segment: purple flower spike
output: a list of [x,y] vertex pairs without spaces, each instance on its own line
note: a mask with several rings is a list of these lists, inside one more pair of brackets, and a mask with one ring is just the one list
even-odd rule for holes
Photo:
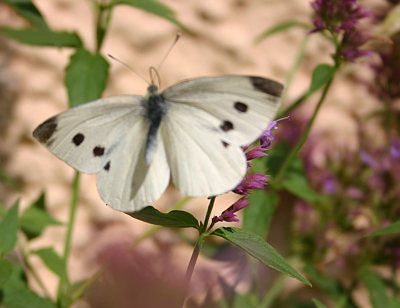
[[214,223],[224,221],[229,222],[238,222],[239,220],[236,215],[235,213],[249,205],[249,201],[246,197],[242,197],[230,206],[229,208],[222,212],[220,216],[214,216],[212,220],[213,225]]
[[280,119],[272,121],[271,122],[261,135],[260,138],[260,147],[264,149],[268,148],[271,144],[274,139],[272,132],[273,129],[277,129],[277,123],[281,121],[289,118],[290,117],[285,117]]
[[313,19],[314,29],[309,32],[312,33],[325,30],[329,32],[333,35],[340,34],[344,37],[341,45],[340,56],[345,60],[352,62],[361,57],[367,56],[372,52],[360,49],[361,46],[369,39],[369,35],[357,29],[360,20],[364,18],[373,16],[372,12],[362,6],[355,0],[314,0],[311,5],[315,12],[315,15]]
[[265,156],[266,155],[264,151],[266,149],[260,146],[256,146],[258,147],[255,147],[246,152],[245,153],[247,161],[253,160],[253,159]]
[[[240,210],[249,205],[249,201],[246,196],[254,189],[263,189],[267,182],[268,177],[263,174],[255,173],[253,174],[247,174],[242,181],[233,191],[234,192],[244,196],[229,207],[218,216],[214,216],[210,228],[216,223],[221,221],[232,222],[238,222],[239,220],[235,213]],[[245,153],[249,168],[250,166],[250,161],[256,158],[262,157],[266,155],[265,152],[272,142],[274,138],[272,130],[277,128],[277,123],[282,120],[289,118],[287,117],[271,122],[259,138],[260,145],[250,148],[251,145],[243,146],[241,147]]]
[[265,186],[267,182],[267,176],[262,174],[254,173],[256,174],[250,174],[245,177],[242,181],[233,191],[234,192],[238,194],[245,195],[249,194],[251,189],[263,189]]

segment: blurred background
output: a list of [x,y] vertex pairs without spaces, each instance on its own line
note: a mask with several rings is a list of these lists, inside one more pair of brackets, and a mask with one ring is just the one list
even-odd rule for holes
[[[391,196],[395,204],[385,217],[375,213],[371,201],[374,196],[366,194],[380,185],[389,185],[385,181],[373,184],[367,181],[381,181],[365,175],[366,168],[373,173],[371,166],[383,153],[387,138],[381,119],[367,117],[382,106],[382,96],[377,95],[377,67],[382,59],[377,53],[343,66],[315,123],[311,135],[301,153],[311,187],[319,193],[328,194],[332,200],[345,193],[349,199],[339,201],[354,205],[342,211],[343,216],[329,219],[330,213],[340,209],[325,210],[323,219],[311,203],[289,194],[283,195],[271,221],[267,240],[284,256],[291,256],[297,269],[309,263],[329,278],[336,292],[348,288],[349,304],[341,307],[371,307],[367,288],[354,282],[353,262],[360,262],[359,253],[372,254],[360,239],[360,234],[394,218],[400,209],[396,192]],[[114,9],[101,53],[110,54],[128,64],[140,75],[148,77],[148,67],[158,65],[178,32],[184,34],[166,60],[160,73],[163,88],[185,79],[203,76],[226,74],[247,74],[264,76],[285,83],[292,77],[290,89],[284,94],[283,109],[308,90],[314,67],[320,63],[332,63],[333,46],[319,34],[310,34],[314,12],[308,0],[256,0],[188,1],[163,0],[176,14],[176,18],[192,31],[186,32],[167,20],[128,6],[119,6]],[[166,307],[165,296],[177,297],[182,293],[182,286],[178,277],[184,273],[192,251],[191,241],[197,236],[195,232],[154,228],[106,206],[98,196],[94,175],[82,175],[78,209],[72,243],[72,253],[68,263],[71,280],[76,281],[97,275],[105,263],[108,269],[99,281],[93,283],[74,307]],[[68,96],[64,84],[64,71],[74,50],[70,48],[41,47],[21,44],[5,36],[0,36],[0,201],[8,207],[18,198],[23,209],[45,192],[46,207],[55,218],[67,222],[74,171],[32,138],[32,130],[47,118],[68,108]],[[197,265],[192,282],[190,307],[217,307],[215,302],[230,290],[245,295],[253,286],[252,268],[241,253],[229,246],[212,243]],[[89,50],[95,50],[95,11],[92,1],[43,0],[34,2],[52,29],[78,32]],[[329,306],[337,304],[325,289],[318,286],[309,288],[290,278],[281,280],[274,271],[258,266],[260,273],[257,293],[264,293],[280,285],[271,307],[313,307],[310,298],[321,296]],[[127,94],[144,94],[148,85],[120,64],[109,59],[110,73],[104,96]],[[275,142],[285,139],[293,145],[310,115],[319,96],[312,96],[286,120],[279,123]],[[64,244],[65,228],[60,226],[47,227],[43,235],[29,242],[30,249],[51,246],[61,253]],[[379,37],[385,37],[377,26],[395,5],[388,1],[370,0],[361,3],[376,14],[374,27],[367,30]],[[0,3],[0,26],[19,28],[27,26],[27,22],[5,3]],[[35,255],[30,261],[41,276],[50,295],[54,297],[57,291],[57,278]],[[288,20],[294,20],[309,24],[310,28],[295,27],[257,42],[258,35],[276,24]],[[182,196],[171,186],[155,207],[165,212]],[[200,219],[204,217],[208,200],[197,198],[189,201],[184,208]],[[238,198],[232,193],[217,199],[215,213],[220,213]],[[391,254],[382,264],[380,273],[385,277],[392,276],[395,264]],[[375,39],[373,50],[382,50],[375,46],[398,44],[381,39]],[[38,293],[43,291],[36,281],[29,276],[30,286]],[[399,248],[392,240],[390,248],[400,257]],[[365,183],[350,186],[349,181],[365,179]],[[393,94],[391,106],[397,106],[397,97]],[[299,58],[296,74],[290,74]],[[389,249],[379,245],[373,252]],[[398,162],[387,168],[397,170]],[[347,172],[347,182],[340,176]],[[339,221],[346,221],[346,226],[340,226]],[[396,129],[392,138],[399,138]],[[374,195],[381,200],[382,194]]]

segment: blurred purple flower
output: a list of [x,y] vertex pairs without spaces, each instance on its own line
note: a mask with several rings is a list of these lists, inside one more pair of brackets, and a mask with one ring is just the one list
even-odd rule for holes
[[182,269],[178,267],[171,254],[172,247],[167,243],[159,253],[150,251],[145,249],[133,249],[130,241],[114,241],[101,248],[98,256],[101,267],[101,279],[99,279],[91,286],[91,290],[88,294],[88,300],[90,303],[90,307],[117,307],[121,308],[138,307],[180,307],[180,302],[185,293],[184,280],[184,273]]
[[304,201],[300,201],[295,203],[294,208],[294,213],[296,217],[295,221],[296,223],[296,229],[302,233],[304,233],[312,231],[315,226],[316,220],[316,212],[312,206]]
[[396,139],[391,143],[389,151],[392,159],[399,159],[400,157],[400,139]]
[[365,163],[365,164],[373,169],[378,169],[380,168],[380,164],[379,163],[375,158],[364,150],[361,150],[360,153],[360,157],[363,163]]
[[390,37],[391,43],[387,44],[380,48],[378,53],[379,57],[379,63],[375,63],[370,66],[374,73],[373,82],[369,85],[371,92],[384,102],[389,102],[392,100],[400,98],[400,82],[399,84],[400,76],[400,32],[398,32]]
[[311,5],[315,12],[315,15],[313,20],[314,28],[311,33],[327,30],[332,34],[342,34],[342,40],[338,55],[348,61],[352,62],[361,57],[370,55],[372,51],[360,49],[360,47],[366,43],[370,36],[356,28],[360,20],[367,17],[372,17],[372,13],[357,2],[357,0],[314,0]]
[[342,41],[343,47],[340,52],[340,55],[348,61],[353,62],[360,57],[369,56],[373,53],[371,50],[361,49],[362,46],[369,40],[369,36],[362,32],[356,30],[352,30],[344,33],[343,39]]
[[367,17],[371,17],[372,13],[357,3],[357,0],[314,0],[311,5],[315,12],[315,16],[313,22],[315,27],[313,32],[327,30],[333,33],[338,33],[342,31],[348,31],[354,29],[360,19]]
[[228,209],[224,210],[220,216],[214,216],[212,220],[213,225],[214,223],[224,221],[229,222],[238,222],[239,220],[236,215],[235,213],[240,210],[248,206],[249,204],[247,197],[243,197],[239,199],[228,208]]
[[333,194],[337,192],[338,190],[338,185],[336,177],[332,174],[330,174],[328,175],[322,179],[322,183],[323,191],[328,194]]

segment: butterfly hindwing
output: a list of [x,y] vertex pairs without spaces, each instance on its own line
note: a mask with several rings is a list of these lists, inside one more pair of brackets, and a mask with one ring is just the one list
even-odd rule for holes
[[246,159],[244,154],[240,147],[231,145],[224,140],[221,132],[215,131],[209,120],[206,112],[202,110],[197,110],[193,113],[193,108],[183,105],[181,106],[171,106],[165,118],[161,127],[161,131],[164,141],[166,149],[167,157],[171,170],[172,181],[181,193],[192,196],[211,196],[221,194],[230,190],[236,187],[242,179],[246,171]]
[[136,126],[131,128],[121,137],[121,141],[115,149],[115,153],[110,158],[103,169],[97,175],[97,186],[100,194],[103,200],[115,209],[127,212],[137,211],[145,206],[150,205],[160,198],[168,185],[170,177],[170,172],[166,158],[164,146],[159,135],[156,141],[156,146],[153,155],[153,159],[151,164],[146,164],[145,159],[144,150],[146,142],[146,134],[143,133],[148,131],[148,122],[142,117],[136,124]]

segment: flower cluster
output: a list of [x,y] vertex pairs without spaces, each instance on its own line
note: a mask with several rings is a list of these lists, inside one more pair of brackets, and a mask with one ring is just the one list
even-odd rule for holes
[[370,87],[373,93],[380,99],[387,102],[391,100],[400,98],[400,82],[399,84],[400,76],[400,31],[391,36],[392,44],[388,44],[378,52],[379,59],[380,59],[379,63],[371,64],[374,74],[374,83]]
[[[249,205],[249,201],[246,195],[250,194],[251,190],[264,188],[268,179],[266,175],[258,173],[251,173],[246,175],[242,182],[232,191],[243,196],[234,203],[227,209],[222,212],[220,216],[214,216],[212,220],[212,224],[223,221],[230,222],[238,222],[239,220],[235,213]],[[249,169],[251,166],[251,160],[262,157],[266,155],[266,151],[272,143],[274,139],[272,132],[272,130],[277,128],[277,123],[281,120],[272,121],[259,138],[259,145],[252,148],[248,146],[243,147],[248,164]]]
[[350,31],[354,30],[359,20],[363,18],[371,16],[371,13],[363,7],[357,3],[357,0],[315,0],[310,4],[316,13],[316,15],[313,21],[315,27],[315,31],[327,30],[333,33],[338,33],[342,31]]
[[352,62],[359,58],[370,54],[370,50],[365,50],[360,48],[370,38],[367,34],[361,31],[357,27],[361,19],[372,16],[371,12],[363,7],[355,0],[314,0],[311,5],[315,12],[315,15],[313,20],[314,28],[311,32],[316,32],[326,30],[331,33],[334,37],[342,36],[341,43],[339,50],[339,56],[344,59]]
[[[355,150],[344,147],[337,147],[334,151],[330,142],[328,149],[321,141],[320,135],[315,134],[310,136],[308,144],[301,153],[301,157],[310,187],[321,195],[321,200],[310,201],[295,199],[290,203],[294,210],[294,223],[293,228],[296,244],[296,253],[302,255],[304,261],[318,263],[320,271],[327,275],[331,275],[332,267],[337,276],[345,275],[368,253],[374,261],[384,258],[394,266],[400,269],[400,240],[389,238],[370,239],[368,246],[363,246],[367,234],[388,224],[399,216],[400,212],[399,202],[400,198],[400,189],[398,184],[400,180],[400,138],[397,132],[392,132],[384,143],[375,144],[369,134],[360,134],[360,144],[362,149]],[[290,130],[291,135],[293,130],[301,125],[296,120],[289,122],[280,133],[279,138]],[[367,121],[359,121],[360,130],[364,129]],[[285,198],[294,198],[289,195]]]

